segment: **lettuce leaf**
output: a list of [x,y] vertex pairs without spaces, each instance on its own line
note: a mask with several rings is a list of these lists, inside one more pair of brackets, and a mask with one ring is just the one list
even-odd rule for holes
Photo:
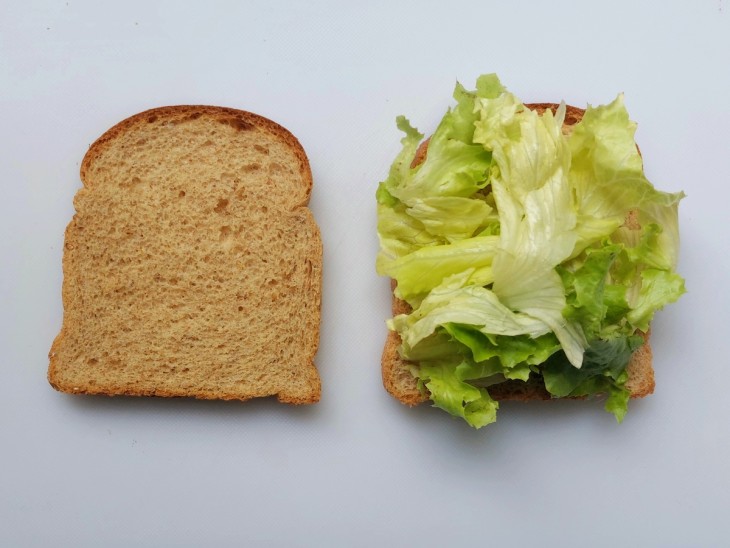
[[623,95],[619,95],[614,101],[607,105],[587,109],[581,122],[575,126],[568,140],[571,154],[569,177],[576,199],[578,214],[576,229],[579,235],[573,255],[577,254],[589,245],[613,232],[610,227],[618,228],[624,221],[629,211],[639,210],[639,223],[654,222],[668,232],[662,243],[672,268],[676,265],[676,252],[679,240],[677,226],[676,207],[684,193],[667,193],[656,190],[643,173],[643,162],[634,139],[636,124],[631,121],[624,105]]
[[490,397],[486,389],[466,382],[469,378],[479,378],[488,372],[482,368],[478,368],[463,361],[455,366],[452,362],[426,361],[420,367],[419,376],[428,390],[435,406],[444,410],[454,416],[463,418],[469,425],[479,428],[496,421],[496,415],[499,404]]
[[565,108],[561,106],[555,118],[549,110],[542,116],[521,106],[517,99],[506,93],[495,100],[480,99],[482,118],[476,123],[475,140],[491,150],[497,168],[491,182],[500,219],[500,245],[492,266],[494,277],[493,291],[506,306],[540,320],[554,332],[572,364],[580,368],[586,341],[580,326],[561,315],[566,304],[563,286],[554,268],[571,255],[578,237],[575,231],[576,219],[567,172],[570,161],[569,151],[561,131]]
[[492,74],[480,76],[472,92],[457,82],[454,91],[455,106],[447,111],[430,139],[425,162],[411,167],[423,135],[401,116],[396,123],[404,133],[401,150],[376,192],[380,249],[376,263],[378,272],[397,280],[396,295],[409,303],[413,309],[386,322],[402,337],[401,356],[413,363],[412,372],[437,406],[477,427],[494,421],[498,407],[488,394],[490,385],[510,379],[540,378],[553,397],[607,395],[606,409],[622,421],[628,405],[626,365],[657,310],[684,294],[684,280],[675,272],[679,250],[678,205],[684,194],[659,192],[647,179],[634,139],[636,125],[630,120],[621,95],[608,105],[587,108],[582,121],[563,134],[564,105],[540,115],[531,111]]
[[684,281],[678,274],[662,270],[648,269],[641,272],[642,283],[637,304],[627,315],[628,320],[640,330],[647,331],[654,314],[668,303],[675,302],[685,291]]
[[623,246],[617,245],[604,245],[600,247],[587,250],[580,265],[572,271],[562,266],[558,268],[565,288],[568,303],[564,312],[566,316],[579,323],[587,337],[594,339],[604,334],[604,329],[620,320],[630,310],[626,301],[626,286],[609,283],[611,269]]
[[412,217],[419,220],[430,234],[440,237],[449,242],[454,242],[470,238],[480,229],[499,220],[496,214],[492,215],[493,209],[484,199],[473,199],[456,196],[435,196],[415,199],[411,201],[407,213]]
[[468,197],[487,185],[487,174],[491,165],[491,154],[482,147],[471,142],[473,132],[475,95],[467,92],[461,86],[457,86],[454,95],[458,102],[456,109],[449,110],[430,139],[428,147],[428,153],[424,162],[415,168],[410,167],[423,135],[413,128],[405,117],[399,117],[397,121],[398,127],[406,134],[402,141],[403,148],[391,168],[389,176],[384,182],[384,186],[392,196],[412,207],[419,199],[439,197]]
[[562,353],[556,353],[546,363],[542,371],[546,389],[555,397],[578,396],[593,396],[599,394],[607,394],[608,398],[605,407],[607,411],[613,413],[618,422],[622,422],[628,407],[629,391],[624,387],[627,379],[626,369],[632,353],[643,344],[643,337],[636,335],[618,336],[612,339],[593,341],[585,353],[583,367],[579,369],[573,368]]
[[532,337],[537,337],[546,334],[549,330],[545,323],[528,315],[511,310],[502,303],[493,292],[485,287],[466,285],[474,270],[468,270],[461,274],[456,274],[445,279],[443,283],[432,291],[412,313],[398,315],[389,322],[389,326],[400,334],[408,357],[407,349],[411,348],[446,324],[453,323],[470,325],[487,334],[514,336],[526,334]]
[[540,364],[555,352],[560,349],[560,345],[554,335],[548,334],[536,338],[532,338],[526,335],[508,336],[485,334],[473,326],[452,323],[448,323],[443,326],[446,333],[452,336],[454,340],[460,342],[469,349],[474,362],[482,362],[495,358],[499,360],[504,372],[521,364],[530,365]]
[[387,191],[390,198],[397,198],[400,189],[407,185],[412,173],[412,169],[410,166],[415,155],[418,147],[424,135],[411,125],[407,118],[400,116],[396,119],[397,128],[406,134],[401,140],[402,148],[392,164],[390,169],[388,178],[382,182],[379,188],[379,198],[384,195],[383,190]]
[[491,266],[499,239],[496,235],[484,237],[472,238],[454,244],[425,247],[390,262],[381,262],[379,272],[389,276],[398,282],[396,295],[414,305],[417,297],[425,294],[440,285],[446,277],[470,270],[469,281],[482,286],[492,282]]
[[384,266],[399,258],[425,247],[437,245],[441,243],[440,239],[427,232],[423,224],[417,219],[407,214],[405,206],[399,202],[391,206],[383,204],[378,204],[378,232],[380,244],[380,251],[376,262],[378,273],[382,275],[386,274]]

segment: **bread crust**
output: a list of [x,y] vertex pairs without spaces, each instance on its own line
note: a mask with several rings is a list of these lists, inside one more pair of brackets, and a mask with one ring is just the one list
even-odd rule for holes
[[201,399],[245,400],[257,397],[275,396],[279,402],[294,404],[310,404],[319,401],[321,394],[321,381],[313,361],[319,345],[319,329],[321,313],[322,242],[318,227],[308,207],[313,184],[311,169],[306,153],[297,138],[284,127],[265,117],[246,111],[224,107],[201,105],[180,105],[153,108],[126,118],[109,129],[92,144],[82,160],[80,175],[83,186],[77,194],[77,198],[84,193],[93,192],[97,183],[91,173],[96,163],[122,137],[148,124],[161,123],[172,125],[183,124],[207,117],[242,132],[251,131],[264,132],[282,143],[297,158],[297,186],[291,189],[289,209],[292,220],[297,222],[307,234],[307,253],[305,264],[307,286],[302,297],[308,301],[306,324],[301,334],[305,354],[299,357],[303,364],[300,375],[304,380],[305,389],[287,387],[286,382],[280,383],[277,391],[256,393],[256,389],[244,388],[240,389],[180,386],[172,388],[152,384],[132,385],[127,382],[106,381],[103,385],[97,384],[93,371],[86,375],[86,382],[70,382],[61,374],[76,366],[60,359],[61,349],[69,344],[68,335],[79,327],[70,322],[68,312],[74,301],[72,294],[77,291],[72,271],[72,253],[81,243],[77,228],[78,210],[65,230],[63,264],[64,280],[62,288],[64,319],[61,329],[52,344],[49,354],[48,381],[55,389],[72,394],[83,394],[172,397],[190,397]]
[[[428,394],[418,388],[417,379],[409,372],[413,364],[401,358],[399,351],[402,342],[398,333],[389,330],[381,359],[381,369],[383,385],[388,392],[401,403],[411,406],[423,403],[429,400]],[[633,353],[627,368],[629,377],[626,386],[630,393],[631,398],[641,398],[653,393],[655,386],[651,347],[649,342],[650,332],[640,333],[644,338],[644,344]],[[489,391],[491,397],[498,401],[526,401],[555,399],[548,393],[540,379],[532,378],[526,382],[518,381],[510,381],[490,386]],[[566,113],[562,133],[569,134],[573,128],[582,118],[586,110],[566,104]],[[411,312],[410,305],[392,294],[392,316]],[[415,167],[425,160],[430,138],[422,142],[415,154],[411,167]],[[559,105],[554,103],[532,103],[524,106],[541,114],[548,110],[555,112]],[[635,215],[631,212],[625,221],[627,226],[638,227]],[[391,279],[391,289],[394,293],[396,285],[395,281]]]
[[164,119],[171,123],[182,123],[195,120],[204,115],[208,115],[218,118],[222,123],[226,123],[245,131],[249,127],[263,129],[279,137],[296,153],[300,164],[301,175],[306,183],[306,190],[303,201],[295,205],[305,206],[309,203],[313,182],[311,170],[307,155],[298,139],[287,129],[275,122],[263,116],[247,111],[225,107],[202,105],[175,105],[154,108],[146,110],[131,116],[117,123],[100,136],[90,147],[83,159],[80,168],[80,176],[84,186],[88,187],[88,179],[87,175],[89,168],[110,145],[121,135],[150,120]]

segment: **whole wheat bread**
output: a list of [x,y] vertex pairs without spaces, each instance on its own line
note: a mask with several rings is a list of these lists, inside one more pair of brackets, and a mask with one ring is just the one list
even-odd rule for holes
[[[387,337],[382,356],[381,365],[383,384],[387,391],[402,403],[409,405],[419,404],[429,400],[428,395],[418,389],[416,378],[412,375],[409,368],[410,364],[400,356],[398,351],[401,344],[400,336],[396,332],[390,331]],[[633,398],[640,398],[652,393],[655,385],[652,363],[652,353],[649,341],[649,333],[644,334],[645,344],[636,350],[632,356],[628,366],[628,379],[626,386]],[[516,400],[523,401],[552,399],[540,379],[532,378],[526,382],[510,380],[489,387],[489,395],[496,400]],[[567,135],[572,131],[572,127],[581,120],[585,111],[577,107],[567,106],[563,129],[563,133]],[[410,306],[393,295],[392,306],[392,316],[410,312]],[[420,145],[411,165],[415,167],[425,160],[428,147],[428,139]],[[559,105],[551,103],[538,103],[525,105],[529,108],[541,114],[548,109],[555,111]],[[625,224],[631,228],[639,228],[635,215],[630,213],[627,217]],[[395,290],[396,284],[392,280],[391,289]]]
[[322,247],[319,231],[308,206],[312,185],[311,169],[302,146],[288,130],[265,118],[245,111],[209,106],[176,106],[153,109],[133,116],[112,127],[89,148],[81,167],[82,187],[74,198],[76,213],[66,230],[63,260],[63,325],[51,348],[48,378],[54,388],[68,393],[237,399],[274,396],[280,401],[299,404],[319,401],[320,381],[313,359],[318,346],[320,315]]

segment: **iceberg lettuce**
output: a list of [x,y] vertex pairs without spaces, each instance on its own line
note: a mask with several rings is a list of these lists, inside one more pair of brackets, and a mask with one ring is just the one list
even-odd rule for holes
[[447,111],[429,141],[425,161],[413,166],[423,135],[401,116],[396,123],[403,132],[402,149],[377,191],[379,247],[376,271],[397,281],[396,295],[410,303],[412,311],[388,320],[388,327],[401,335],[401,355],[412,363],[412,372],[435,405],[479,428],[496,420],[498,405],[489,395],[489,386],[505,380],[540,379],[553,397],[607,395],[606,409],[622,421],[628,406],[626,367],[656,311],[682,296],[685,281],[675,272],[679,250],[678,205],[684,194],[660,192],[647,180],[634,138],[635,124],[631,122],[621,95],[608,105],[588,108],[571,132],[563,132],[565,106],[540,114],[529,109],[492,74],[480,76],[472,92],[457,82],[454,92],[455,106]]

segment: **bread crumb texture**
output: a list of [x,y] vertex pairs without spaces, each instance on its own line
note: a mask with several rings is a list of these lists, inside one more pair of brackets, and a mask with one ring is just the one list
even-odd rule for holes
[[155,109],[131,117],[106,132],[89,150],[81,166],[82,187],[74,198],[76,213],[66,231],[63,265],[64,324],[50,351],[49,381],[58,390],[74,393],[125,395],[183,396],[211,399],[240,399],[273,396],[286,403],[314,403],[320,398],[320,380],[313,361],[318,346],[321,290],[322,246],[318,228],[307,205],[312,187],[311,169],[301,145],[287,130],[265,118],[247,112],[216,107],[180,106]]

